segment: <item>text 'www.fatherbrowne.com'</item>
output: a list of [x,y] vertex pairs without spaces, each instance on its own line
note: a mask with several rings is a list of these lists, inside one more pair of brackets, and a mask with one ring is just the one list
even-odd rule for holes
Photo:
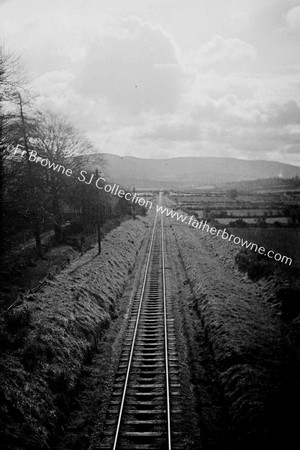
[[198,221],[193,215],[189,216],[183,214],[168,208],[161,206],[157,205],[157,212],[161,214],[165,214],[166,217],[170,217],[193,228],[209,233],[214,236],[218,236],[225,240],[229,241],[244,248],[252,250],[271,259],[290,265],[292,264],[292,258],[276,253],[272,250],[266,250],[265,247],[261,246],[260,247],[256,244],[243,239],[238,236],[231,234],[227,232],[226,228],[220,229],[208,225],[207,221]]

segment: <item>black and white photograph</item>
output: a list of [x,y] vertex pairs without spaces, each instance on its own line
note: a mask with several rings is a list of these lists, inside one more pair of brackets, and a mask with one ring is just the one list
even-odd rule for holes
[[0,161],[1,191],[0,264],[0,445],[3,450],[287,450],[298,447],[300,383],[300,0],[0,0]]

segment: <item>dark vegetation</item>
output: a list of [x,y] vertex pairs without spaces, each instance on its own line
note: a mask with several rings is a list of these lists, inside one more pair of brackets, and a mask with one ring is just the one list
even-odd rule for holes
[[[260,246],[264,246],[266,250],[273,250],[273,251],[292,258],[292,265],[287,267],[284,263],[276,262],[273,266],[277,268],[277,270],[283,271],[286,273],[292,273],[294,268],[300,268],[300,249],[299,245],[300,235],[300,229],[291,227],[279,227],[281,228],[273,227],[263,228],[255,227],[243,227],[239,228],[229,229],[230,232],[250,242],[252,242]],[[271,263],[275,262],[268,258],[264,257],[261,259],[266,259]],[[252,250],[251,255],[255,254]]]
[[272,249],[275,251],[292,258],[292,264],[288,265],[274,260],[250,250],[242,249],[236,254],[235,261],[239,270],[247,274],[251,280],[258,281],[267,278],[274,279],[278,287],[276,295],[276,300],[284,320],[295,320],[300,313],[300,250],[299,245],[300,229],[283,228],[263,229],[244,228],[235,233],[259,246],[264,246],[267,250]]
[[70,414],[70,405],[77,393],[84,365],[90,364],[104,334],[117,315],[116,302],[120,299],[135,262],[138,249],[141,245],[146,227],[140,219],[126,221],[112,231],[103,244],[103,250],[98,257],[95,248],[83,257],[47,283],[40,292],[31,295],[0,318],[0,437],[2,448],[13,450],[25,449],[36,450],[54,448],[50,443],[58,429],[62,430]]
[[[0,160],[1,182],[1,241],[0,368],[0,438],[2,448],[37,450],[51,448],[50,437],[65,421],[68,415],[71,398],[75,395],[83,366],[90,361],[104,332],[115,317],[115,302],[122,294],[127,277],[132,268],[144,234],[144,226],[140,220],[122,221],[145,213],[145,208],[130,203],[96,188],[95,184],[88,185],[77,180],[81,170],[87,170],[86,180],[98,169],[101,175],[102,164],[89,170],[83,164],[82,155],[95,151],[91,143],[65,118],[49,111],[43,112],[35,110],[18,58],[0,47]],[[103,245],[101,255],[97,255],[97,250],[92,250],[94,258],[88,253],[69,267],[68,263],[95,244],[100,226],[101,238],[112,229],[112,234]],[[29,159],[32,151],[45,160],[65,168],[59,172]],[[46,277],[45,282],[37,292],[32,289]],[[72,177],[65,174],[66,169],[72,169]],[[33,293],[20,296],[29,290]],[[68,266],[61,272],[63,266]]]
[[241,250],[237,255],[235,259],[236,262],[240,271],[248,273],[249,278],[255,281],[259,280],[261,278],[271,275],[274,271],[277,264],[275,261],[269,260],[264,256],[256,253],[253,251]]
[[[86,170],[86,181],[98,168],[100,177],[103,164],[100,157],[98,166],[88,172],[82,161],[84,155],[96,151],[93,146],[66,118],[50,112],[37,111],[32,105],[32,95],[28,91],[25,77],[17,57],[0,47],[0,167],[2,184],[1,211],[1,272],[5,301],[15,294],[15,290],[9,287],[18,285],[22,288],[24,283],[17,280],[25,276],[29,282],[33,279],[45,276],[53,265],[59,265],[73,257],[75,252],[81,252],[95,242],[98,226],[101,230],[111,228],[125,218],[138,214],[145,214],[145,208],[138,205],[134,206],[123,198],[118,198],[96,188],[95,184],[88,185],[77,180],[81,170]],[[31,151],[53,164],[62,166],[61,170],[45,167],[30,158]],[[44,267],[39,274],[33,271],[29,268]],[[53,248],[61,249],[61,254],[53,253]],[[68,169],[72,171],[71,176],[65,174]],[[31,283],[25,283],[25,288],[31,287]]]

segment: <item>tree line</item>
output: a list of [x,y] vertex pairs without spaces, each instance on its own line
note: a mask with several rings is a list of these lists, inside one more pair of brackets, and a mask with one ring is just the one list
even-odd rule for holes
[[[41,233],[53,227],[55,239],[58,243],[63,241],[63,231],[66,218],[71,218],[74,230],[85,234],[94,232],[98,222],[102,223],[107,219],[133,213],[128,202],[123,198],[113,199],[108,195],[82,183],[78,183],[76,174],[85,168],[83,164],[83,155],[98,153],[91,142],[65,117],[49,111],[40,111],[35,108],[19,59],[12,53],[0,46],[0,155],[2,224],[2,250],[6,251],[22,240],[34,236],[37,249],[41,249]],[[61,173],[30,162],[30,152],[34,150],[41,157],[72,170],[74,177],[68,177]],[[15,148],[22,149],[23,157],[20,157],[20,151],[14,152]],[[143,208],[137,205],[138,212],[143,212]]]

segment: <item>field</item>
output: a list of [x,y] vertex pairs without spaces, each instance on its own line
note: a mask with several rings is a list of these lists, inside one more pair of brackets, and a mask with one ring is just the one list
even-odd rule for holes
[[268,250],[273,250],[294,259],[292,265],[294,266],[300,267],[300,229],[298,228],[228,228],[232,233],[240,237],[264,247]]

